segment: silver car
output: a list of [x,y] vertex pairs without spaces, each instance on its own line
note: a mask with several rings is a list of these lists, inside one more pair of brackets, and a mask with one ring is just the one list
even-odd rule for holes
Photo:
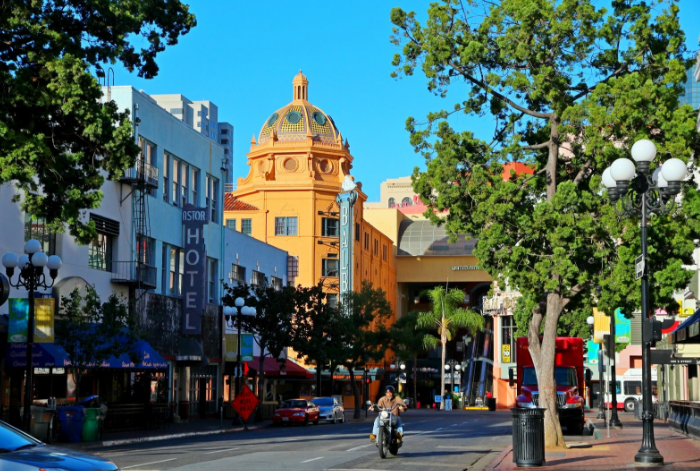
[[318,397],[311,400],[319,409],[319,420],[324,421],[328,421],[334,423],[345,423],[344,407],[338,402],[338,400],[332,397]]
[[78,452],[67,449],[47,445],[0,420],[0,470],[25,471],[35,471],[39,469],[44,469],[68,471],[118,471],[117,466],[109,460],[98,456]]

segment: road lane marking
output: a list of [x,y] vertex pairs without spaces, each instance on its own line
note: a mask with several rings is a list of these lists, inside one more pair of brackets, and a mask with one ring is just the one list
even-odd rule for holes
[[459,425],[461,424],[453,424],[450,426],[454,427]]
[[300,462],[302,463],[306,463],[322,459],[325,457],[318,457],[316,458],[311,459],[304,461]]
[[157,461],[146,463],[135,465],[120,468],[123,469],[129,469],[134,468],[155,464],[167,462],[176,460],[179,458],[171,458],[173,459],[169,459]]
[[440,431],[444,429],[442,427],[435,430],[436,431]]
[[203,454],[209,455],[207,454],[213,454],[218,453],[232,451],[237,450],[240,448],[238,447],[234,447],[236,448],[220,449],[222,450],[210,451]]
[[355,451],[372,445],[374,444],[368,444],[364,445],[356,447],[346,450],[348,452]]

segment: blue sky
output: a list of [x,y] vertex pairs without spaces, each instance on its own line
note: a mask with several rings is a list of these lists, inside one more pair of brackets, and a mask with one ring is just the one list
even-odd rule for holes
[[[423,166],[424,161],[409,145],[405,122],[408,116],[423,118],[428,112],[450,107],[460,96],[455,92],[445,100],[435,97],[427,91],[425,78],[419,73],[412,77],[397,80],[390,78],[392,57],[397,50],[389,41],[391,30],[389,14],[394,5],[424,14],[430,2],[415,0],[357,0],[346,2],[309,0],[293,2],[279,0],[254,2],[230,0],[188,0],[199,24],[175,46],[168,49],[159,56],[160,75],[152,80],[144,80],[120,67],[115,67],[116,85],[131,85],[150,94],[180,93],[192,100],[210,100],[219,107],[219,120],[231,122],[235,126],[234,179],[247,174],[248,168],[245,155],[250,149],[251,136],[257,135],[270,114],[292,100],[292,79],[301,68],[309,81],[309,101],[331,115],[344,136],[348,139],[355,159],[353,172],[372,202],[379,199],[379,184],[386,179],[409,175],[415,166]],[[700,0],[680,0],[681,18],[689,49],[697,51],[700,32]],[[488,119],[469,118],[463,115],[451,120],[455,127],[472,129],[477,136],[487,139],[493,134],[493,123]]]

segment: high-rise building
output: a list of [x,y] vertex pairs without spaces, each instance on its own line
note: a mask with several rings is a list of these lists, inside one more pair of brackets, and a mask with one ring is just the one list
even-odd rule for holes
[[687,70],[687,77],[684,86],[684,92],[680,99],[680,104],[689,104],[696,110],[700,109],[700,61],[694,66]]

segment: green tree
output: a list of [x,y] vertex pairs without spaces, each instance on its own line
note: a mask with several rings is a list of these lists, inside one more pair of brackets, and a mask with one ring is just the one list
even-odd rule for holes
[[365,280],[362,284],[359,291],[354,291],[346,295],[341,299],[335,332],[331,342],[331,354],[336,357],[338,362],[347,368],[351,379],[355,403],[354,418],[360,418],[361,405],[360,392],[355,379],[355,371],[362,368],[370,359],[377,361],[383,358],[390,343],[390,337],[386,324],[393,312],[392,307],[386,297],[386,293],[380,288],[375,288]]
[[[458,329],[463,328],[471,335],[475,335],[484,325],[484,318],[474,311],[460,307],[464,304],[464,291],[455,288],[449,290],[441,286],[437,286],[427,292],[432,304],[432,311],[422,312],[417,315],[416,328],[431,329],[437,332],[437,336],[430,333],[424,335],[423,340],[425,348],[434,348],[441,347],[441,378],[440,395],[445,392],[445,370],[446,346]],[[441,410],[445,407],[445,401],[441,401]]]
[[390,333],[392,341],[392,348],[395,352],[398,358],[405,359],[411,358],[413,362],[412,380],[413,400],[417,401],[417,366],[418,356],[422,353],[426,351],[424,339],[427,332],[425,330],[417,328],[418,318],[418,311],[409,311],[392,325]]
[[[136,69],[141,77],[152,78],[157,74],[156,56],[195,25],[195,18],[179,0],[157,0],[145,2],[136,0],[93,1],[87,0],[20,0],[0,3],[0,107],[3,111],[0,119],[0,184],[11,182],[20,190],[22,210],[36,217],[45,218],[54,231],[63,231],[66,222],[71,233],[83,244],[97,237],[94,224],[80,219],[81,211],[98,207],[102,198],[101,186],[106,178],[118,178],[126,167],[133,165],[139,150],[135,144],[128,112],[120,112],[114,102],[103,103],[101,87],[87,69],[103,63],[120,62],[130,70]],[[145,44],[139,52],[133,44],[141,42]]]
[[[279,359],[283,350],[292,344],[292,319],[296,310],[295,297],[296,291],[294,287],[284,287],[278,290],[268,284],[261,286],[250,286],[246,284],[240,284],[236,286],[225,285],[225,294],[222,299],[224,305],[233,307],[236,297],[244,297],[247,306],[254,306],[256,310],[255,316],[242,316],[242,330],[253,333],[256,342],[260,348],[261,354],[259,358],[256,394],[263,401],[265,384],[264,367],[264,360],[268,355],[275,359]],[[258,417],[262,419],[261,415],[262,409],[258,408]]]
[[[395,74],[412,75],[418,67],[427,76],[429,90],[444,97],[454,81],[466,84],[466,96],[450,109],[429,114],[425,128],[409,117],[407,125],[414,148],[426,157],[427,171],[414,171],[414,187],[429,208],[426,214],[435,223],[444,223],[450,235],[467,233],[478,239],[475,254],[492,277],[507,282],[523,294],[521,309],[529,311],[529,346],[539,382],[541,404],[545,407],[545,440],[548,447],[564,446],[557,413],[553,375],[555,343],[562,311],[579,312],[595,305],[610,313],[618,306],[631,313],[639,303],[639,284],[633,280],[634,257],[640,253],[638,220],[617,218],[600,184],[601,171],[617,158],[629,156],[630,146],[640,138],[654,139],[660,154],[688,160],[700,147],[695,127],[696,113],[688,106],[679,106],[678,97],[691,60],[685,58],[684,35],[679,26],[677,1],[612,0],[610,10],[589,0],[531,0],[471,1],[445,0],[430,5],[425,23],[419,23],[414,12],[392,9],[393,42],[403,48],[394,58]],[[673,290],[685,286],[691,274],[681,269],[689,260],[700,228],[698,194],[691,186],[685,188],[682,207],[676,215],[655,218],[650,229],[651,294],[656,305],[670,305]],[[495,124],[495,133],[487,142],[466,131],[456,132],[447,121],[454,112],[483,117],[490,114]],[[533,175],[503,175],[503,163],[511,161],[529,164]],[[442,220],[438,214],[450,211]]]
[[62,297],[60,310],[55,323],[56,334],[55,343],[64,349],[71,363],[69,369],[76,383],[76,398],[80,398],[80,382],[88,367],[95,370],[101,367],[102,363],[111,357],[118,357],[126,353],[135,364],[143,360],[134,349],[138,340],[135,318],[129,314],[127,302],[123,297],[114,293],[103,303],[93,286],[86,284],[84,293],[77,287],[67,296]]
[[337,337],[338,317],[338,310],[327,303],[327,294],[323,290],[323,285],[320,283],[315,286],[309,287],[298,286],[295,293],[295,300],[296,310],[293,322],[292,347],[302,359],[308,362],[312,362],[316,365],[317,395],[321,395],[322,384],[321,379],[321,372],[323,367],[329,360],[329,340]]

